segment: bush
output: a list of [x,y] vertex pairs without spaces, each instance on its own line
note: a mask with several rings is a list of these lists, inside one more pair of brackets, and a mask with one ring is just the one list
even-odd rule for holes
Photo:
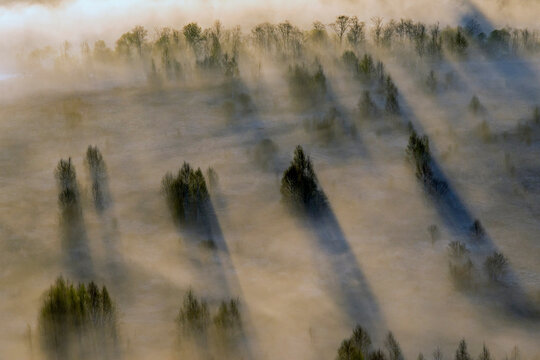
[[220,305],[217,314],[213,317],[213,322],[216,327],[222,329],[241,329],[242,325],[240,313],[239,308],[239,299],[232,299],[227,302],[223,300]]
[[189,290],[184,297],[183,303],[179,311],[176,321],[179,327],[184,335],[201,335],[206,331],[210,323],[210,318],[208,306],[206,302],[198,299],[191,289]]
[[459,288],[469,288],[472,284],[472,278],[474,266],[468,255],[469,255],[469,251],[466,246],[466,245],[459,241],[452,241],[448,247],[448,254],[450,258],[449,267],[451,277],[455,285]]
[[469,254],[469,251],[465,244],[459,241],[452,241],[448,246],[448,254],[451,258],[456,259],[461,259]]
[[459,261],[450,261],[449,266],[450,275],[456,287],[463,289],[470,288],[472,285],[474,266],[471,260],[468,257]]
[[479,98],[475,95],[473,95],[469,104],[469,110],[472,114],[477,115],[478,115],[484,111],[485,110],[483,106],[480,102]]
[[183,303],[179,311],[176,321],[178,329],[182,338],[195,341],[204,346],[206,350],[210,349],[212,352],[231,351],[235,349],[238,342],[243,336],[243,330],[242,319],[240,311],[240,304],[238,299],[222,300],[218,308],[212,317],[210,308],[206,301],[197,297],[190,289],[184,297]]
[[470,233],[473,238],[474,239],[478,240],[482,240],[485,236],[485,232],[484,228],[481,223],[477,218],[470,227]]
[[98,358],[112,356],[115,349],[118,338],[116,308],[105,286],[100,290],[94,282],[86,284],[80,283],[76,286],[59,277],[46,293],[42,302],[38,320],[42,346],[49,359]]
[[97,211],[100,212],[108,208],[110,200],[108,192],[107,177],[106,167],[101,153],[97,147],[88,146],[86,158],[92,184],[92,193],[95,206]]
[[178,172],[176,177],[171,173],[167,173],[162,180],[162,191],[165,196],[170,210],[174,220],[179,224],[194,228],[200,227],[206,219],[206,212],[209,199],[209,195],[204,177],[199,167],[195,172],[188,163],[184,162],[183,166]]
[[498,252],[494,252],[493,254],[486,258],[484,264],[484,268],[490,280],[497,282],[504,276],[508,269],[508,261],[506,257],[502,253]]
[[325,202],[325,197],[319,188],[316,176],[309,156],[306,156],[301,146],[297,146],[294,154],[294,158],[290,165],[285,171],[282,178],[280,191],[282,196],[282,200],[296,208],[302,210],[317,210],[321,208]]

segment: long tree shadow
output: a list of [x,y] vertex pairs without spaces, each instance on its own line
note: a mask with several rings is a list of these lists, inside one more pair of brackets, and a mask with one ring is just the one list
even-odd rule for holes
[[[200,169],[194,172],[186,162],[175,180],[170,173],[165,176],[162,184],[168,203],[179,233],[182,237],[186,238],[185,247],[189,261],[196,270],[202,284],[206,285],[211,301],[219,302],[226,298],[243,300],[242,288],[225,239],[211,198],[206,188],[206,183]],[[242,314],[244,327],[239,351],[243,357],[256,358],[256,337],[248,306],[244,303]],[[189,190],[184,186],[189,185]]]
[[[515,85],[516,81],[515,80],[516,75],[509,72],[506,61],[497,61],[500,59],[495,59],[495,61],[490,61],[490,65],[502,76],[510,81],[505,84],[506,87],[511,87],[514,92],[520,97],[529,96],[531,101],[536,101],[537,99],[533,91],[523,91],[526,89],[518,89]],[[490,31],[495,30],[496,28],[492,21],[486,17],[480,8],[470,0],[465,0],[464,2],[468,8],[468,10],[461,18],[461,23],[466,25],[473,20],[477,22],[480,26],[485,28]],[[526,80],[528,84],[538,84],[540,80],[537,73],[528,61],[517,53],[514,53],[510,55],[514,61],[518,61],[520,63],[519,70],[522,74],[522,78]],[[489,59],[491,56],[489,46],[481,49],[484,55]]]
[[[350,325],[363,324],[374,334],[381,334],[385,327],[385,323],[376,299],[356,257],[353,252],[329,203],[325,203],[316,213],[307,214],[305,221],[307,227],[317,240],[317,244],[319,249],[325,257],[328,267],[332,270],[332,274],[323,274],[330,294],[335,295],[337,303],[349,317]],[[324,195],[322,188],[320,192]]]
[[60,230],[62,246],[65,255],[64,262],[70,275],[76,279],[82,281],[88,281],[92,280],[95,272],[88,244],[88,239],[82,209],[79,189],[76,177],[75,168],[70,159],[66,160],[61,159],[58,165],[55,172],[58,188],[58,202],[60,210]]
[[[427,144],[428,153],[421,157],[426,160],[416,161],[417,177],[422,185],[427,197],[436,210],[445,227],[459,240],[465,242],[472,251],[472,256],[478,261],[495,252],[500,252],[497,246],[488,232],[481,224],[477,217],[473,215],[434,156],[429,153],[429,148],[433,149],[433,144]],[[466,292],[470,295],[480,295],[484,299],[489,299],[495,305],[499,305],[510,314],[526,319],[539,320],[540,314],[537,305],[533,303],[520,283],[517,274],[509,267],[507,275],[508,283],[493,282],[488,286],[477,287],[475,292]],[[404,116],[411,124],[412,132],[409,145],[417,132],[424,133],[423,127],[406,99],[402,97],[402,102],[406,111]],[[418,141],[418,137],[413,142]]]
[[321,255],[322,259],[317,258],[317,263],[324,261],[324,265],[319,268],[329,293],[343,310],[351,326],[360,323],[369,328],[371,333],[380,334],[385,327],[385,321],[372,290],[350,245],[344,234],[328,200],[316,177],[310,158],[305,155],[302,148],[298,146],[295,151],[295,155],[290,167],[284,172],[281,188],[282,199],[292,212],[300,218],[303,224],[315,237],[317,247],[320,251],[314,255]]
[[95,210],[99,218],[103,242],[105,250],[105,267],[109,276],[117,283],[124,281],[127,275],[122,254],[118,247],[120,240],[117,225],[117,220],[114,211],[114,205],[109,186],[109,179],[106,164],[101,153],[97,147],[88,146],[86,157],[86,162],[92,189],[92,197]]

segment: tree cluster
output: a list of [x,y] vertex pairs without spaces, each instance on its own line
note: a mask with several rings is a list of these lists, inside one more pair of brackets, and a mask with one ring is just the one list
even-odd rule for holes
[[87,284],[81,283],[74,285],[60,276],[45,294],[39,312],[39,330],[41,345],[49,359],[101,359],[114,358],[118,339],[116,308],[105,286],[100,289],[93,281]]

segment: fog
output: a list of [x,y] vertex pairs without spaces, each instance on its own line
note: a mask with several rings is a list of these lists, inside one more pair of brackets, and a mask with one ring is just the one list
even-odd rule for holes
[[[423,1],[252,1],[12,1],[0,3],[0,140],[0,359],[192,359],[333,359],[398,360],[432,356],[438,347],[446,359],[469,360],[455,355],[459,341],[465,338],[471,358],[477,358],[485,344],[494,359],[540,359],[540,244],[538,238],[540,206],[540,81],[539,3],[535,1]],[[91,332],[103,330],[92,316],[92,330],[54,328],[63,340],[47,341],[47,292],[60,275],[74,285],[81,282],[106,286],[114,305],[112,345]],[[305,190],[285,181],[298,144],[312,162],[316,187],[303,202],[293,199]],[[181,321],[189,290],[209,306],[204,332]],[[369,333],[373,345],[356,357],[343,357],[343,342],[358,324]],[[174,181],[184,162],[202,170],[204,187],[194,171],[189,176],[189,198],[178,197]],[[238,328],[219,318],[219,305],[237,300],[242,326]],[[364,23],[358,39],[352,37],[353,19],[349,19],[342,41],[331,24],[343,13]],[[485,262],[495,253],[504,254],[505,264],[499,274]],[[387,334],[390,330],[399,343],[401,354],[392,353]],[[194,21],[203,28],[195,36],[187,32],[185,26]],[[466,247],[465,255],[455,255],[455,241]],[[375,32],[377,17],[382,19],[381,37]],[[143,26],[148,32],[139,37],[136,26]]]

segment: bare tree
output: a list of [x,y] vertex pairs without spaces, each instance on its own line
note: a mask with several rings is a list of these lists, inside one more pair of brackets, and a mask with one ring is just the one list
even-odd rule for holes
[[342,44],[342,40],[350,25],[350,18],[345,15],[341,15],[336,18],[335,22],[329,25],[336,34],[338,36],[340,45]]
[[360,22],[356,16],[353,16],[349,21],[349,33],[347,34],[347,38],[349,42],[353,47],[357,47],[364,39],[365,37],[364,30],[365,24],[364,22]]
[[373,25],[372,30],[374,41],[377,45],[380,43],[383,28],[382,24],[383,20],[381,17],[374,17],[370,19]]

